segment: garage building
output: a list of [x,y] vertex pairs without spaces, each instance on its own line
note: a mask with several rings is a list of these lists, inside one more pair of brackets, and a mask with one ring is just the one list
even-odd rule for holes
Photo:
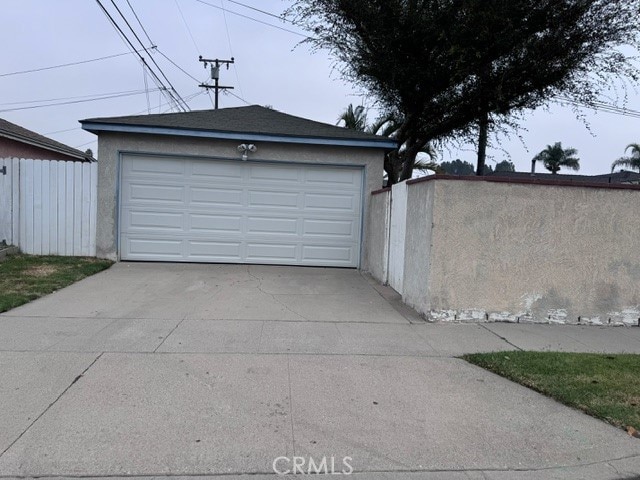
[[370,193],[382,186],[384,154],[396,145],[390,139],[292,116],[261,106],[164,114],[88,119],[81,122],[84,129],[98,135],[98,188],[97,255],[115,260],[266,264],[359,267],[367,244],[366,222]]

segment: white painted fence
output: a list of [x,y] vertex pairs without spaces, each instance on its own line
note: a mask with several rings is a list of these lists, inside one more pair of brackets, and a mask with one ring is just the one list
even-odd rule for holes
[[388,282],[391,287],[399,293],[403,293],[404,266],[405,258],[405,245],[408,189],[405,181],[392,186],[391,195],[390,229],[389,238]]
[[6,169],[6,174],[0,174],[0,240],[18,246],[23,253],[41,255],[94,256],[96,252],[97,183],[97,163],[83,162],[8,158],[0,160],[0,170]]

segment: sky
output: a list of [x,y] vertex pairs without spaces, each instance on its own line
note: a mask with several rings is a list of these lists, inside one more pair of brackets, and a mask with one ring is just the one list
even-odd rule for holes
[[[372,99],[356,87],[342,80],[327,52],[312,52],[307,45],[299,45],[305,34],[300,29],[256,10],[279,15],[291,4],[290,0],[237,0],[253,9],[227,0],[163,0],[114,0],[146,47],[158,46],[153,57],[176,90],[193,110],[213,108],[211,97],[197,85],[209,75],[197,57],[228,59],[233,56],[236,63],[228,70],[221,70],[221,84],[234,86],[235,90],[220,96],[220,108],[251,104],[268,105],[283,112],[335,125],[346,105],[365,103],[373,120],[376,114]],[[147,74],[148,98],[145,89],[145,75],[140,61],[135,57],[94,0],[2,0],[0,39],[2,47],[0,70],[0,117],[79,149],[96,151],[96,136],[80,129],[78,121],[85,118],[168,112],[172,108]],[[538,110],[525,115],[519,135],[494,139],[489,154],[489,165],[507,158],[514,162],[517,170],[528,171],[532,157],[549,144],[558,142],[577,149],[583,174],[608,173],[612,161],[623,155],[627,144],[640,142],[640,118],[583,110],[588,128],[569,107],[553,105],[547,110]],[[459,158],[476,163],[472,145],[456,145],[441,149],[437,160],[444,161]],[[114,55],[119,56],[72,66],[19,74],[15,72],[90,60]],[[640,111],[640,92],[630,91],[627,108]],[[127,27],[110,0],[101,0],[123,29]],[[88,101],[98,95],[111,98]],[[145,32],[135,18],[133,11],[137,14]],[[166,57],[185,71],[178,70]]]

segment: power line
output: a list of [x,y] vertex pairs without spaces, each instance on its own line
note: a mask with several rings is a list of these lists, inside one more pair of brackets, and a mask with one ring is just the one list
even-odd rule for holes
[[[52,135],[74,131],[83,129],[81,127],[75,127],[73,128],[43,133],[44,136]],[[201,90],[185,97],[184,98],[189,101],[207,92]],[[133,113],[132,115],[136,115],[144,113],[148,110],[146,109],[138,112]],[[167,102],[158,106],[161,108],[164,106],[169,105],[169,102]],[[157,89],[154,91],[158,91]]]
[[307,39],[311,37],[295,31],[254,18],[231,10],[226,9],[217,5],[212,4],[207,2],[203,0],[195,0],[201,3],[210,7],[225,11],[228,13],[265,25],[287,32]]
[[32,109],[43,108],[54,106],[58,106],[74,104],[83,103],[102,100],[125,97],[143,94],[146,92],[142,90],[136,92],[119,94],[117,95],[104,96],[95,98],[84,99],[72,101],[52,103],[22,107],[13,108],[0,110],[0,113]]
[[[95,0],[105,15],[122,39],[128,45],[132,52],[135,52],[142,63],[144,67],[146,67],[152,76],[152,78],[157,87],[162,89],[165,96],[171,101],[176,102],[176,106],[178,106],[177,101],[172,94],[163,83],[157,75],[151,68],[146,61],[146,59],[140,54],[126,35],[119,26],[100,0]],[[145,47],[145,52],[148,52]]]
[[172,60],[161,51],[158,49],[157,51],[167,60],[186,75],[197,82],[201,81],[189,73]]
[[230,91],[226,91],[223,93],[227,93],[240,100],[246,104],[247,105],[251,105],[251,103],[245,100],[245,99]]
[[[234,58],[235,56],[233,52],[232,44],[231,39],[226,13],[226,9],[224,9],[224,0],[221,0],[221,4],[223,8],[222,12],[225,25],[226,34],[228,42],[231,57]],[[234,72],[238,85],[238,87],[242,95],[244,95],[236,66],[234,62],[233,67]]]
[[[156,67],[160,73],[169,85],[171,89],[182,103],[182,108],[186,111],[190,110],[189,106],[184,101],[164,72],[158,64],[153,56],[149,54],[149,57]],[[119,14],[125,22],[129,29],[133,34],[136,39],[141,46],[146,49],[146,47],[130,24],[129,22],[115,2],[115,0],[111,0],[111,2]],[[150,41],[152,47],[155,45]]]
[[640,118],[640,111],[633,110],[617,107],[617,106],[598,101],[596,101],[591,104],[578,101],[565,96],[558,96],[557,99],[562,103],[566,103],[583,108],[587,108],[606,113],[615,114],[631,118]]
[[227,0],[231,3],[250,9],[260,13],[280,20],[284,22],[287,22],[293,24],[293,22],[283,17],[264,10],[259,9],[255,7],[239,2],[235,0]]
[[32,69],[1,74],[0,73],[0,77],[4,77],[38,72],[48,70],[66,67],[79,65],[119,57],[131,54],[131,52],[126,52],[124,53],[117,54],[101,57],[80,61],[56,65]]
[[110,92],[93,94],[77,96],[67,97],[62,97],[45,99],[31,100],[0,103],[0,106],[19,105],[24,105],[36,103],[52,102],[56,101],[69,100],[81,99],[88,98],[95,98],[105,96],[124,94],[131,93],[136,93],[140,90],[130,90],[128,91]]
[[174,1],[182,19],[183,23],[185,26],[193,44],[196,50],[196,54],[200,54],[200,50],[198,45],[187,22],[182,10],[179,4],[178,0],[174,0]]
[[138,23],[142,29],[146,37],[151,45],[153,45],[153,43],[145,28],[141,22],[137,14],[129,0],[126,0],[127,3]]

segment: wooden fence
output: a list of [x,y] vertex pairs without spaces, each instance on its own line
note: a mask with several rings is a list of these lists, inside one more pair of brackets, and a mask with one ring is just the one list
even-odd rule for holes
[[82,162],[7,158],[0,160],[0,240],[18,246],[24,253],[40,255],[94,256],[96,251],[97,184],[97,164],[93,162]]

